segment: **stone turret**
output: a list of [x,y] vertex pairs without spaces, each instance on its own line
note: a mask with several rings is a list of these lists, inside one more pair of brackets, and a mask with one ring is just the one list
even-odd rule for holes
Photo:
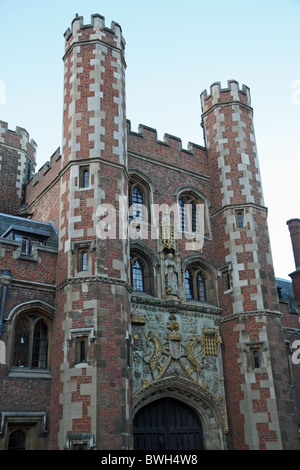
[[[218,83],[212,84],[209,95],[205,90],[201,96],[203,114],[202,119],[206,144],[210,180],[212,232],[218,266],[231,277],[230,289],[224,291],[220,282],[219,290],[220,306],[222,310],[221,331],[224,347],[224,366],[225,386],[228,403],[230,433],[227,441],[236,449],[278,449],[290,446],[297,448],[296,424],[291,416],[287,419],[287,410],[292,404],[291,398],[282,393],[282,385],[289,386],[286,374],[287,362],[268,231],[267,212],[264,202],[255,137],[249,87],[243,85],[241,89],[236,81],[231,80],[225,89]],[[259,401],[260,409],[256,408]]]
[[[60,389],[56,384],[53,389],[52,403],[60,403],[52,410],[58,424],[52,428],[51,443],[53,448],[72,447],[72,437],[66,445],[66,435],[71,435],[78,440],[84,435],[88,435],[97,448],[123,449],[131,446],[130,396],[129,375],[126,348],[128,344],[130,323],[129,300],[129,260],[127,239],[99,237],[98,228],[105,210],[101,212],[102,207],[113,207],[116,215],[116,225],[123,214],[119,203],[128,197],[125,98],[125,67],[124,50],[125,44],[120,27],[114,22],[109,30],[101,15],[92,15],[90,24],[84,26],[82,18],[77,16],[65,34],[63,136],[61,166],[59,246],[57,279],[58,285],[58,295],[56,323],[54,367],[57,371],[54,382],[60,383],[60,377],[65,376]],[[74,387],[79,391],[73,395]]]

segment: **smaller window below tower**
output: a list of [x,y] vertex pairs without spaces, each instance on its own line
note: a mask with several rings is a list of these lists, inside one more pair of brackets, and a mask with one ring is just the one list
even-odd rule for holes
[[89,186],[89,166],[81,166],[79,170],[79,187],[83,189],[88,188]]
[[83,363],[87,363],[88,355],[88,337],[87,335],[79,338],[76,338],[75,347],[75,360],[76,364]]
[[242,209],[236,211],[236,226],[239,228],[244,228],[244,210]]
[[83,251],[81,254],[81,271],[87,271],[88,267],[88,255],[87,251]]
[[260,367],[259,352],[257,349],[255,349],[252,351],[253,359],[253,368],[258,368]]

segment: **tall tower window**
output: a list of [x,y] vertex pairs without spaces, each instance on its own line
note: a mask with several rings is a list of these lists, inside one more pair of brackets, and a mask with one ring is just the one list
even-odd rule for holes
[[133,264],[132,267],[132,286],[134,290],[139,291],[144,291],[144,271],[143,266],[140,260],[136,259]]
[[137,185],[133,188],[132,195],[132,207],[133,205],[132,211],[132,215],[133,219],[136,219],[143,220],[143,207],[144,201],[143,192],[141,188]]
[[131,220],[140,221],[150,223],[151,217],[151,190],[149,184],[141,177],[137,175],[132,175],[132,178],[130,182],[129,193],[129,216]]

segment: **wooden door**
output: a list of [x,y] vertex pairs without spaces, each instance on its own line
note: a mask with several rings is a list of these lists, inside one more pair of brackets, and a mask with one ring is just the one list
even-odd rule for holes
[[181,402],[171,398],[164,398],[155,401],[147,405],[138,411],[134,418],[134,450],[203,450],[203,434],[201,422],[196,413],[188,406]]

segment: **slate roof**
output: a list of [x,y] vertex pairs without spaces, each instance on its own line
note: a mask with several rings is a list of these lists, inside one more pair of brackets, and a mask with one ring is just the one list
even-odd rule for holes
[[30,219],[23,217],[4,214],[0,212],[0,238],[3,238],[10,228],[21,229],[33,234],[44,234],[49,236],[47,246],[58,249],[58,232],[53,222],[46,223]]
[[299,313],[296,305],[295,300],[292,281],[283,279],[281,278],[276,278],[276,284],[278,292],[279,300],[288,302],[289,308],[290,313]]

